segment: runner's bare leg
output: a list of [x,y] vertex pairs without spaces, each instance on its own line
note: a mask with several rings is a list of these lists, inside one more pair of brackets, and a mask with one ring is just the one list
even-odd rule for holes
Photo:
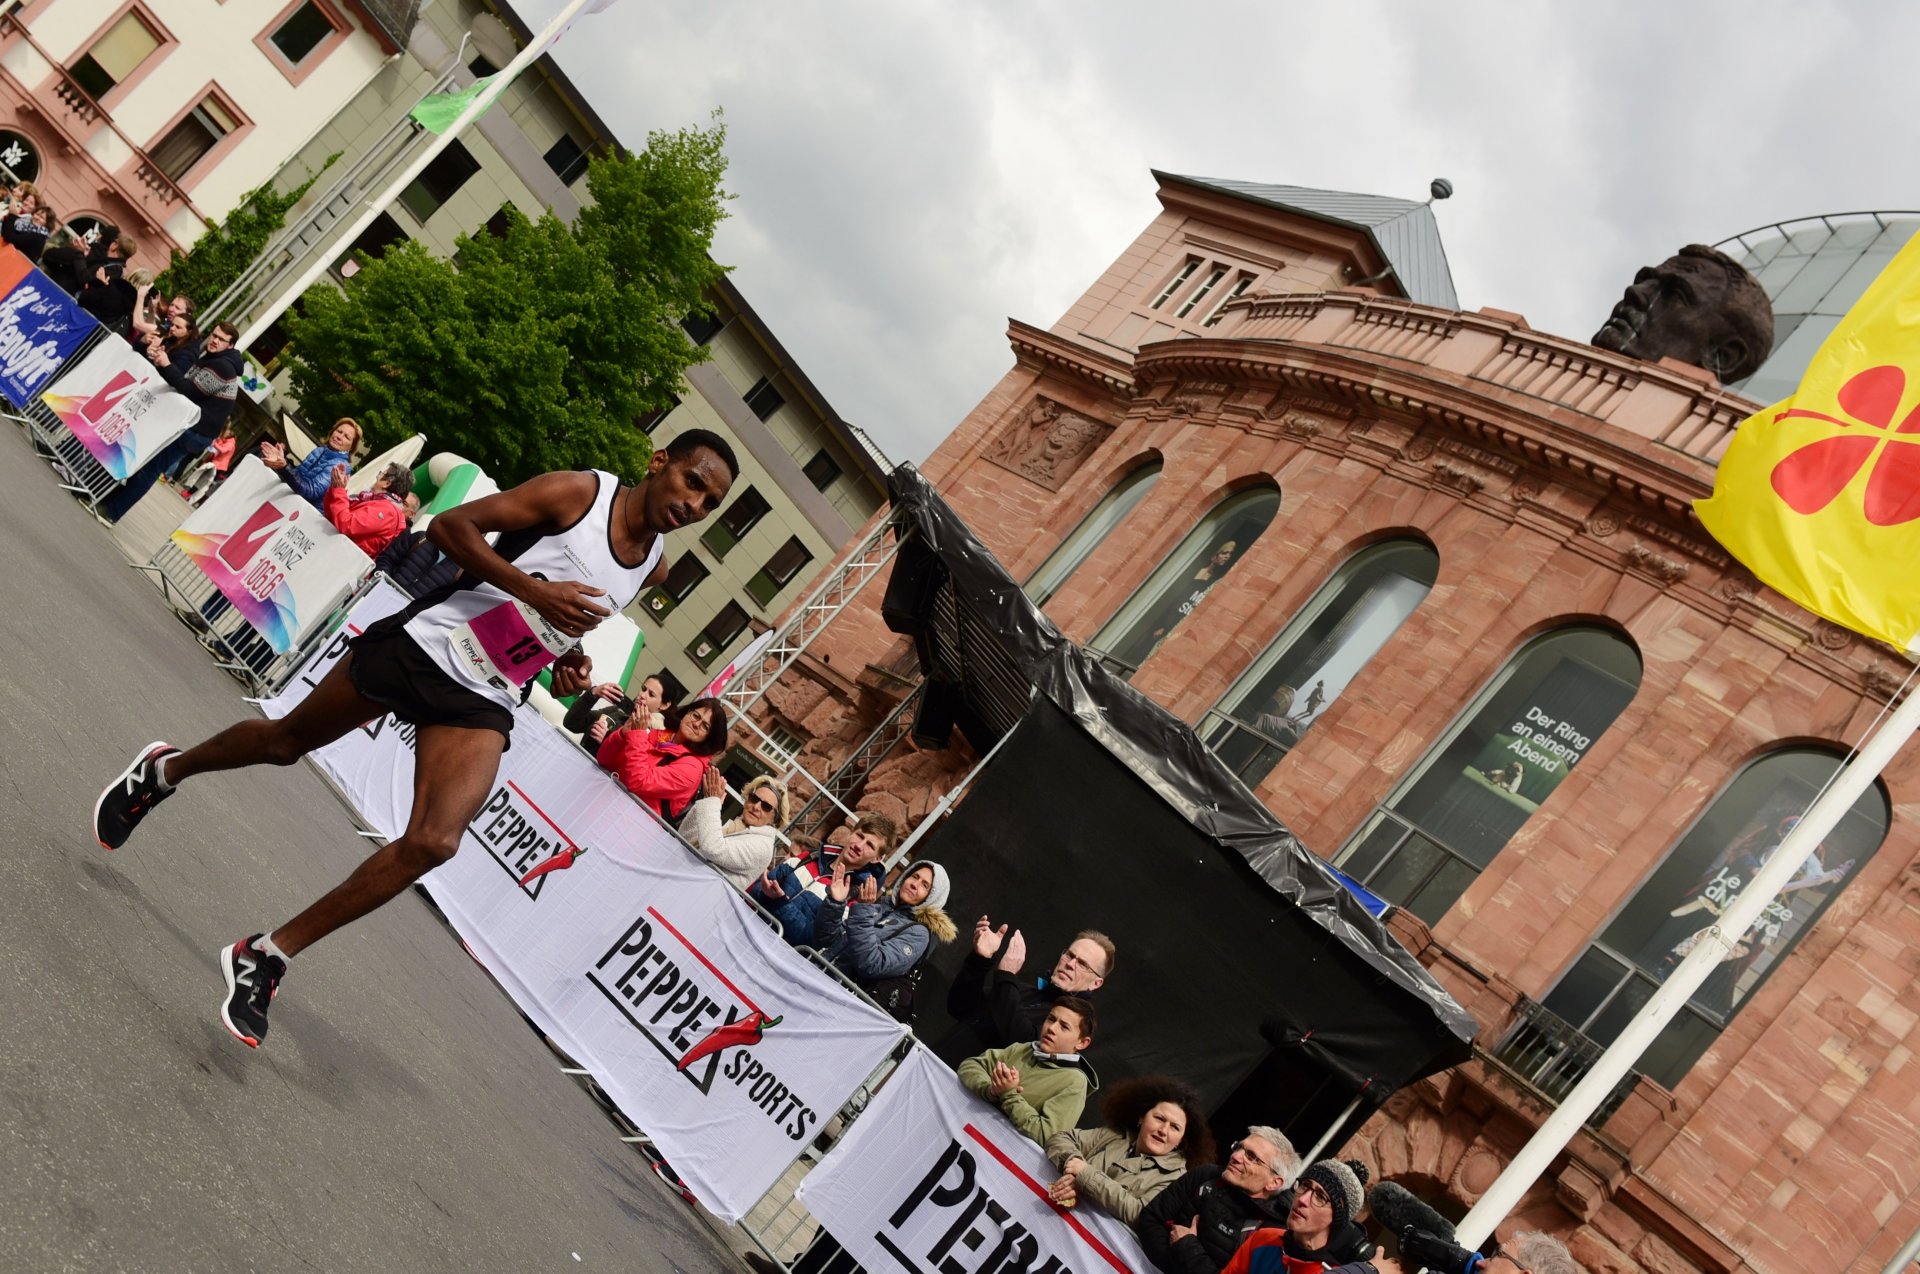
[[165,778],[170,786],[197,774],[241,768],[258,764],[288,765],[372,719],[385,715],[386,710],[359,695],[347,672],[356,652],[349,651],[287,716],[278,720],[262,719],[241,721],[195,746],[167,759]]
[[506,737],[492,729],[436,725],[418,729],[413,806],[406,832],[363,861],[346,880],[270,935],[280,950],[291,956],[386,903],[424,874],[455,855],[461,836],[491,791]]

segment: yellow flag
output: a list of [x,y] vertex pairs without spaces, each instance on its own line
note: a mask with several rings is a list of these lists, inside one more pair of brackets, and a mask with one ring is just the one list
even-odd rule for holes
[[1894,258],[1820,347],[1794,394],[1742,422],[1719,466],[1712,497],[1694,505],[1705,528],[1763,582],[1817,615],[1913,654],[1920,654],[1920,236],[1915,236]]

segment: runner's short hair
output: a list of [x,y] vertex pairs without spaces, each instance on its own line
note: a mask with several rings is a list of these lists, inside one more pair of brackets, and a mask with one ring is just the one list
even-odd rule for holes
[[726,439],[709,430],[696,428],[682,432],[667,444],[664,451],[670,460],[687,460],[700,449],[711,450],[728,468],[730,479],[738,479],[739,465],[735,452]]

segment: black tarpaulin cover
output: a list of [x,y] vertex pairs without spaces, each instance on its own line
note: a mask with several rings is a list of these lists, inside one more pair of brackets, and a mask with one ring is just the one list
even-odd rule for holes
[[[1314,855],[1217,760],[1188,726],[1111,674],[1052,625],[912,465],[900,465],[889,478],[896,525],[903,537],[885,602],[888,625],[913,636],[928,676],[957,688],[960,724],[982,749],[1020,723],[923,853],[944,860],[954,875],[954,910],[963,935],[933,962],[942,987],[956,971],[979,913],[1020,923],[1029,941],[1028,973],[1043,975],[1076,927],[1105,928],[1122,945],[1117,975],[1101,992],[1103,1073],[1178,1073],[1218,1100],[1283,1037],[1375,1103],[1406,1082],[1465,1060],[1477,1025]],[[939,1039],[938,995],[922,994],[920,1034]]]

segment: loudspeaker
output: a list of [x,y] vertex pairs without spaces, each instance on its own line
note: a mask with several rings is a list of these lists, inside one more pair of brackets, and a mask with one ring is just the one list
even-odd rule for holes
[[913,722],[911,736],[915,744],[929,750],[945,749],[949,744],[957,716],[964,705],[961,685],[950,681],[929,680],[927,684]]

